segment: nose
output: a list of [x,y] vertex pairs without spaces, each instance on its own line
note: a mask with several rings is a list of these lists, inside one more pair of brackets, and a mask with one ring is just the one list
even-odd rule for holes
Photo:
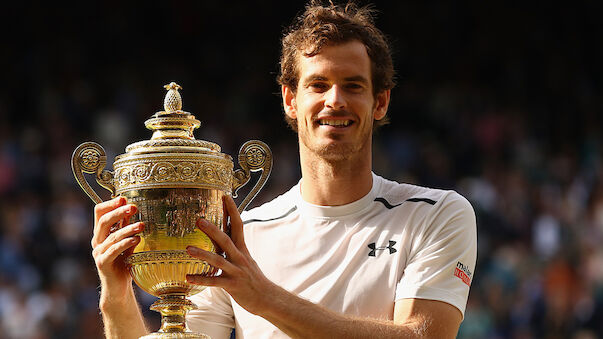
[[338,110],[342,109],[346,107],[346,102],[343,91],[338,85],[333,85],[325,94],[325,106],[334,110]]

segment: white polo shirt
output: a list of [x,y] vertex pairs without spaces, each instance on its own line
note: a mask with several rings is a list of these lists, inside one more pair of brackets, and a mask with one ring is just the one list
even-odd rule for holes
[[[301,197],[299,184],[272,201],[242,214],[246,244],[252,256],[268,279],[294,294],[339,313],[378,319],[393,319],[394,302],[401,299],[412,298],[436,300],[451,304],[464,313],[475,266],[477,247],[476,224],[474,212],[468,201],[456,192],[432,189],[390,181],[373,174],[373,185],[371,191],[361,199],[343,206],[318,206],[307,203]],[[188,313],[187,322],[191,330],[208,334],[214,339],[229,338],[231,329],[235,328],[237,338],[288,338],[285,334],[265,319],[247,312],[220,288],[209,288],[190,298],[199,308]]]

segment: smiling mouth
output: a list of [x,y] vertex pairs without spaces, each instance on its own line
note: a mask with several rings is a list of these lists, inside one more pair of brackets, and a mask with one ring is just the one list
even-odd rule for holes
[[322,126],[345,127],[349,126],[354,123],[353,122],[352,120],[340,119],[320,119],[319,121],[318,119],[318,124]]

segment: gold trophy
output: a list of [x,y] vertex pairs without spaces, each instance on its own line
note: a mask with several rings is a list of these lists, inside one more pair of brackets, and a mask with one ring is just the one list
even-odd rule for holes
[[126,147],[126,153],[116,157],[112,172],[104,169],[107,160],[104,149],[96,143],[86,142],[76,148],[72,157],[72,167],[76,180],[89,197],[96,203],[103,202],[85,179],[84,173],[93,174],[100,185],[110,191],[113,196],[124,196],[128,202],[137,205],[138,212],[130,222],[143,221],[145,225],[140,242],[126,261],[133,279],[143,290],[159,298],[150,308],[161,313],[161,329],[142,338],[210,338],[206,335],[188,332],[185,323],[185,314],[195,306],[186,298],[199,292],[205,287],[189,284],[186,280],[186,274],[216,275],[218,270],[204,261],[190,256],[185,249],[190,245],[216,253],[216,247],[208,236],[196,227],[196,220],[203,217],[224,231],[222,196],[229,195],[235,197],[238,189],[250,180],[251,172],[262,171],[258,181],[238,207],[239,212],[243,211],[264,185],[272,169],[272,155],[268,146],[262,142],[254,140],[246,142],[239,151],[238,160],[241,169],[233,170],[232,157],[221,152],[220,145],[195,139],[192,131],[200,126],[200,122],[191,114],[182,110],[182,100],[179,92],[180,86],[173,82],[165,86],[168,91],[164,100],[164,111],[158,112],[145,122],[145,126],[154,132],[151,139],[134,143]]

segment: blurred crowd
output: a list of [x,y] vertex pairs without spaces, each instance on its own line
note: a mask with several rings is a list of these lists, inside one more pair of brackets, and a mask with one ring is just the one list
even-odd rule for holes
[[[411,3],[376,1],[379,27],[391,37],[398,77],[389,112],[391,124],[380,128],[374,139],[374,172],[392,180],[458,191],[472,202],[478,220],[478,262],[459,338],[603,338],[603,110],[603,52],[599,2],[583,1],[559,8],[552,4],[466,1],[441,1]],[[102,338],[102,325],[98,308],[99,284],[90,248],[93,204],[76,184],[69,164],[72,151],[83,141],[97,141],[107,149],[109,164],[130,143],[151,137],[142,122],[162,107],[163,85],[175,80],[181,85],[184,108],[203,122],[195,137],[221,144],[223,152],[234,155],[247,139],[267,141],[274,153],[274,170],[265,189],[252,205],[260,204],[281,193],[299,180],[296,137],[283,120],[276,79],[280,31],[303,6],[272,1],[249,2],[235,1],[229,6],[196,2],[154,4],[143,7],[109,1],[97,4],[75,4],[68,8],[13,5],[2,24],[20,28],[6,40],[0,61],[7,66],[0,89],[0,339]],[[152,329],[158,328],[158,316],[147,309],[155,299],[139,291],[142,309]],[[95,186],[104,199],[110,194]]]

